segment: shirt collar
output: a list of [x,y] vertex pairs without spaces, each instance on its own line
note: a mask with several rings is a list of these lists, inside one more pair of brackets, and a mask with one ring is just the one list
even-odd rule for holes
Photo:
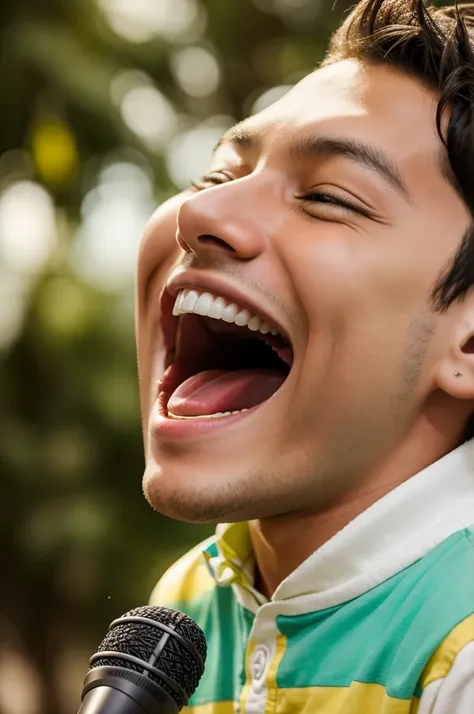
[[254,569],[255,563],[247,521],[238,523],[220,524],[216,529],[216,540],[203,551],[204,559],[213,578],[220,587],[232,586],[240,603],[252,610],[257,606],[263,604],[268,601],[254,586]]
[[[471,525],[474,521],[474,440],[470,440],[432,464],[384,496],[359,515],[307,559],[281,583],[272,597],[272,601],[285,601],[318,596],[318,601],[327,606],[355,597],[407,567],[423,556],[456,531]],[[209,569],[218,584],[222,586],[231,585],[248,606],[248,593],[260,605],[267,600],[253,588],[253,558],[248,523],[218,525],[215,544],[204,552]]]

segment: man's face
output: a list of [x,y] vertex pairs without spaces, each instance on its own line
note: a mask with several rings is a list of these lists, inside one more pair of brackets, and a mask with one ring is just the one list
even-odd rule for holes
[[[142,243],[138,273],[137,336],[146,463],[144,490],[154,508],[177,519],[201,521],[243,520],[326,507],[369,477],[411,432],[437,389],[436,368],[445,355],[450,315],[438,316],[429,307],[433,282],[452,257],[469,220],[468,212],[440,170],[441,143],[435,128],[436,95],[394,69],[342,61],[312,73],[270,108],[245,121],[216,151],[205,187],[187,192],[160,207],[151,220]],[[212,295],[199,303],[211,316],[171,314],[176,297],[185,289]],[[229,323],[240,312],[240,321],[256,316],[250,327]],[[195,310],[193,295],[180,309]],[[161,388],[157,385],[171,363]],[[215,418],[214,413],[237,412]]]

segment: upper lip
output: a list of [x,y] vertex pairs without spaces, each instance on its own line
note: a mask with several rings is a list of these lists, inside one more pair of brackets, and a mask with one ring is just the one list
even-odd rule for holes
[[183,289],[193,289],[200,292],[208,292],[214,295],[222,297],[237,305],[241,308],[249,310],[253,314],[264,319],[271,327],[277,330],[291,343],[290,334],[276,317],[263,306],[249,298],[248,294],[214,276],[206,276],[189,271],[183,271],[171,277],[166,285],[163,295],[167,292],[172,295],[176,295]]

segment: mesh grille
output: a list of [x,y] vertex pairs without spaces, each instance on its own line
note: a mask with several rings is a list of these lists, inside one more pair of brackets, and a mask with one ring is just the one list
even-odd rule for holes
[[[130,623],[118,624],[108,633],[96,652],[114,651],[134,656],[160,669],[182,687],[189,697],[194,693],[202,673],[200,665],[191,652],[175,638],[171,635],[157,660],[152,656],[164,633],[154,626],[134,622]],[[162,607],[144,606],[125,613],[122,617],[136,616],[152,619],[172,628],[195,647],[205,662],[207,646],[203,633],[196,623],[182,613]],[[160,677],[142,669],[139,665],[112,657],[104,657],[94,661],[92,668],[103,666],[117,666],[141,672],[158,684],[176,699],[176,693]]]

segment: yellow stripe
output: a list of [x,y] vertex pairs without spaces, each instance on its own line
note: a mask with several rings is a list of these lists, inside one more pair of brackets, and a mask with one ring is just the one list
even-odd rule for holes
[[186,707],[182,709],[183,714],[234,714],[234,703],[231,701],[223,701],[219,702],[213,702],[206,704],[194,706]]
[[237,561],[242,564],[247,560],[251,553],[252,547],[250,537],[248,522],[237,522],[229,525],[217,540],[218,546],[225,558],[230,561]]
[[454,660],[457,655],[466,645],[474,640],[474,614],[472,614],[456,626],[442,642],[434,653],[424,669],[421,679],[421,685],[423,689],[430,683],[446,676],[451,668]]
[[[350,688],[338,687],[316,687],[285,689],[278,690],[278,696],[271,711],[277,714],[287,714],[292,711],[301,714],[314,714],[317,710],[326,714],[339,714],[344,711],[353,714],[417,714],[419,707],[419,699],[404,700],[388,697],[382,684],[365,684],[354,682]],[[224,701],[183,708],[183,714],[234,714],[234,703],[230,701]],[[241,697],[240,711],[245,713],[245,703]],[[269,711],[267,702],[265,712]]]
[[208,570],[202,556],[203,549],[213,541],[213,537],[194,548],[175,563],[162,577],[154,589],[150,599],[150,605],[171,605],[179,601],[190,601],[215,587],[215,582]]
[[276,653],[269,667],[266,680],[267,688],[267,700],[265,708],[265,714],[275,714],[278,697],[278,692],[276,679],[277,671],[285,651],[286,645],[286,636],[279,634],[276,639]]
[[338,714],[345,712],[352,714],[415,714],[418,710],[419,698],[404,700],[387,696],[384,685],[353,682],[350,687],[315,687],[282,689],[278,690],[277,707],[273,711],[277,714],[288,714],[288,712],[298,712],[298,714],[313,714],[319,711],[325,714]]
[[241,692],[240,701],[240,712],[245,713],[246,709],[246,704],[249,694],[251,687],[251,679],[250,664],[251,658],[256,646],[256,642],[254,640],[250,640],[248,644],[246,653],[245,662],[245,666],[246,680]]

